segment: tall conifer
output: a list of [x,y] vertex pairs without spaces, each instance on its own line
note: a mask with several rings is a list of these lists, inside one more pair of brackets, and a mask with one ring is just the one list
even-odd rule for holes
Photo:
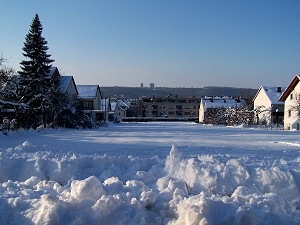
[[[49,95],[51,88],[51,83],[52,79],[49,76],[50,69],[52,65],[50,64],[55,61],[49,58],[51,55],[47,54],[48,47],[45,39],[42,35],[43,28],[37,13],[34,18],[30,27],[29,33],[26,35],[23,50],[24,51],[23,55],[26,59],[21,62],[21,71],[19,71],[20,76],[19,79],[19,90],[20,102],[28,104],[31,108],[27,113],[26,117],[27,127],[36,127],[40,123],[39,119],[43,119],[43,124],[46,125],[45,112],[45,108],[48,107],[44,104],[49,104]],[[29,117],[33,121],[28,121]]]

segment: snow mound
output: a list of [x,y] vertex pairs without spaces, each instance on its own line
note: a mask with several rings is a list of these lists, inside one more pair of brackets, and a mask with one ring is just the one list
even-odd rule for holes
[[159,155],[154,157],[145,155],[129,156],[120,150],[117,154],[88,154],[65,151],[56,151],[46,145],[34,146],[29,140],[20,145],[13,147],[0,149],[0,224],[127,224],[174,224],[178,225],[191,224],[287,224],[295,225],[300,223],[300,175],[298,149],[292,155],[285,152],[267,152],[263,155],[254,153],[250,154],[232,153],[223,153],[225,148],[211,148],[213,152],[205,151],[200,147],[191,154],[187,152],[191,149],[173,144],[169,153]]

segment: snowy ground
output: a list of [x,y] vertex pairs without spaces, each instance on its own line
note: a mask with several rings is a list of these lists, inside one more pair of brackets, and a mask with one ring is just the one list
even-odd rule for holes
[[300,150],[299,133],[294,131],[263,130],[238,127],[221,127],[203,126],[192,123],[121,123],[95,130],[74,130],[64,129],[10,133],[8,136],[0,135],[0,224],[148,224],[283,224],[300,224]]

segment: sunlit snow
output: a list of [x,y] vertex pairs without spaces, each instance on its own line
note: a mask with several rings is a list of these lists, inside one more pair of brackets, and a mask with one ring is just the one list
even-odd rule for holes
[[300,150],[299,133],[295,131],[286,131],[227,127],[207,126],[191,123],[119,123],[93,130],[51,129],[39,131],[25,131],[11,132],[6,136],[0,134],[0,224],[140,224],[276,224],[300,224]]

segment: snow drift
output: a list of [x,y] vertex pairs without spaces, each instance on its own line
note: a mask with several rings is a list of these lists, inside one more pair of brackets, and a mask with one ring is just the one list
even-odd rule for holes
[[[53,151],[48,145],[36,146],[31,144],[29,140],[18,146],[0,149],[0,224],[7,224],[229,224],[300,224],[300,197],[299,193],[300,181],[298,150],[287,157],[282,153],[281,157],[268,154],[258,156],[251,151],[246,155],[241,151],[231,154],[214,153],[186,154],[184,144],[179,147],[175,145],[169,146],[169,153],[163,157],[143,154],[135,156],[124,154],[89,154],[67,151]],[[137,149],[142,146],[136,145]]]

